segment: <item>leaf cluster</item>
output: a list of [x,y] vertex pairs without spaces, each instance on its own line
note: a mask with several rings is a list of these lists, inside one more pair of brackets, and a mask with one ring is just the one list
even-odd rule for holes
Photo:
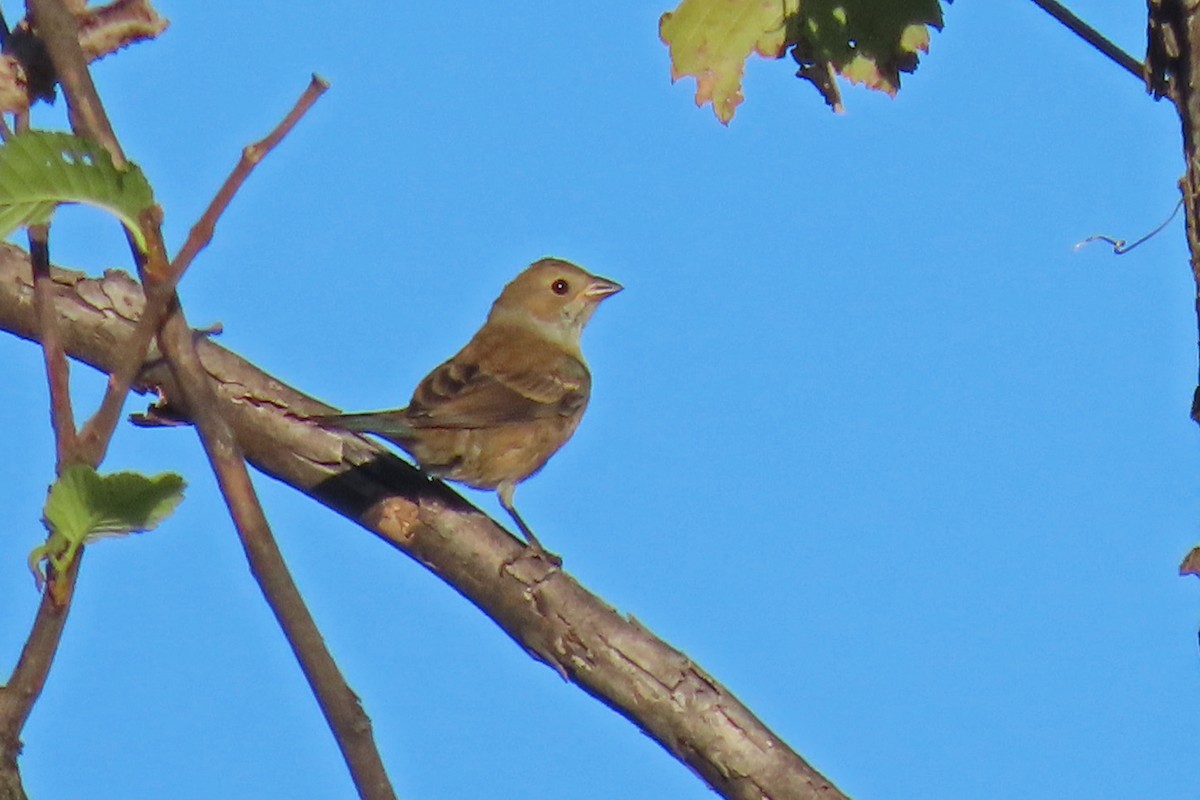
[[715,0],[683,0],[675,10],[661,15],[660,38],[670,48],[672,80],[689,75],[696,79],[696,104],[711,103],[718,120],[728,125],[743,98],[741,83],[745,62],[752,53],[779,60],[790,52],[799,67],[796,75],[811,82],[820,91],[827,104],[839,112],[843,106],[837,76],[893,96],[899,89],[901,73],[915,71],[920,53],[929,51],[929,27],[940,29],[944,21],[938,0]]

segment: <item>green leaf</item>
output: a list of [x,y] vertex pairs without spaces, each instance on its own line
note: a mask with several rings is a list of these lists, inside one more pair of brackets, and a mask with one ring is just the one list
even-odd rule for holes
[[788,43],[793,46],[792,56],[801,67],[798,76],[813,80],[831,107],[841,110],[840,92],[815,77],[835,71],[850,81],[894,96],[900,88],[900,72],[915,72],[920,54],[929,50],[929,27],[941,29],[943,22],[942,11],[938,0],[805,0],[793,27],[796,33]]
[[153,192],[140,169],[131,163],[122,171],[115,167],[107,151],[95,142],[60,132],[28,131],[14,137],[0,147],[0,238],[6,237],[20,226],[47,222],[55,207],[61,203],[85,203],[105,210],[116,216],[132,234],[142,250],[146,246],[138,220],[140,214],[154,206]]
[[65,469],[51,488],[44,509],[44,521],[50,533],[46,543],[30,552],[30,564],[40,582],[41,574],[36,565],[48,559],[59,572],[69,566],[80,546],[106,536],[118,536],[152,529],[173,512],[183,497],[184,481],[177,473],[163,473],[150,478],[135,472],[123,472],[102,476],[88,465],[74,465]]
[[786,19],[796,13],[799,0],[683,0],[675,11],[664,13],[660,19],[659,30],[660,38],[670,49],[672,82],[688,74],[696,78],[696,106],[710,102],[717,117],[723,124],[728,124],[742,100],[741,81],[745,61],[753,52],[772,59],[784,55],[786,44]]
[[929,51],[929,28],[942,28],[942,11],[938,0],[682,0],[676,10],[662,14],[659,30],[662,41],[670,47],[672,81],[689,74],[697,79],[696,104],[710,102],[718,119],[727,125],[742,99],[741,81],[745,62],[752,53],[777,60],[789,51],[799,67],[797,76],[812,82],[833,109],[842,110],[841,94],[835,77],[840,75],[852,82],[894,95],[900,87],[900,73],[915,71],[920,53]]

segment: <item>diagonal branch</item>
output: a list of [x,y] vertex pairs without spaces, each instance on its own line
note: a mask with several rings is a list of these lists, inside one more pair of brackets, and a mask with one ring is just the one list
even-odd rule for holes
[[1031,0],[1037,5],[1078,36],[1116,64],[1132,74],[1140,81],[1144,81],[1145,77],[1144,65],[1103,35],[1056,0]]
[[21,751],[20,733],[42,691],[60,642],[70,608],[83,554],[82,548],[63,574],[54,574],[52,565],[47,568],[48,581],[28,636],[8,682],[0,687],[0,800],[26,800],[15,758]]
[[[395,796],[375,745],[370,722],[333,660],[282,558],[252,485],[237,437],[216,404],[213,389],[195,351],[195,341],[173,288],[178,278],[166,260],[159,215],[152,214],[140,221],[149,251],[144,254],[127,235],[152,317],[162,308],[166,313],[158,333],[159,345],[167,360],[176,392],[194,411],[193,422],[212,466],[255,577],[294,652],[333,733],[361,797],[388,800]],[[109,152],[118,168],[127,163],[88,72],[86,58],[80,46],[78,22],[62,0],[27,0],[37,34],[46,45],[67,99],[72,127],[77,134],[99,141]]]
[[368,800],[394,800],[395,795],[375,743],[370,722],[357,697],[344,679],[288,570],[252,484],[238,438],[217,405],[213,387],[196,352],[196,339],[180,312],[169,315],[159,334],[159,343],[167,359],[173,379],[186,403],[203,411],[192,416],[233,519],[252,572],[279,623],[309,683],[340,748],[360,796]]
[[[214,385],[216,400],[251,462],[259,470],[293,486],[370,531],[433,572],[488,615],[527,652],[633,722],[726,798],[843,798],[841,793],[748,710],[731,692],[683,654],[588,591],[567,573],[521,555],[524,549],[518,541],[444,485],[427,482],[403,461],[359,437],[322,430],[297,418],[331,410],[210,341],[198,341],[197,352]],[[59,270],[56,277],[67,352],[101,370],[109,370],[137,322],[142,303],[136,282],[115,271],[99,281]],[[0,245],[0,327],[28,339],[36,339],[30,300],[32,291],[28,257],[18,248]],[[181,397],[168,370],[156,368],[147,375],[148,386],[173,399]],[[170,409],[187,418],[186,405]]]
[[49,52],[59,80],[63,86],[71,89],[66,98],[72,129],[99,142],[112,156],[114,165],[119,169],[124,167],[126,160],[111,125],[101,106],[87,64],[87,60],[79,44],[79,30],[78,21],[62,0],[27,0],[27,7],[37,35],[45,44]]
[[143,316],[119,368],[112,373],[100,406],[81,431],[79,436],[81,447],[100,460],[119,421],[122,407],[135,379],[140,371],[163,316],[167,312],[174,289],[198,253],[210,242],[218,220],[253,169],[291,130],[303,115],[329,86],[324,80],[314,75],[310,83],[293,108],[277,126],[263,139],[246,147],[240,159],[190,233],[182,248],[171,264],[163,286],[155,294],[148,313]]
[[[23,727],[44,684],[71,605],[55,598],[51,591],[44,591],[31,631],[9,681],[0,694],[0,719],[16,722],[11,730],[0,731],[0,738],[11,736],[15,742],[17,732]],[[74,588],[82,556],[81,550],[64,573],[54,577],[55,581],[71,592]],[[5,749],[9,749],[10,742],[5,742]]]

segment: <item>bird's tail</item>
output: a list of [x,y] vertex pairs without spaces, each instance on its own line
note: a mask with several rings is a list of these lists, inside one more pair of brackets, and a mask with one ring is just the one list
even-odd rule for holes
[[319,415],[308,418],[324,428],[338,428],[359,433],[370,433],[393,439],[402,440],[413,437],[413,429],[401,410],[343,414]]

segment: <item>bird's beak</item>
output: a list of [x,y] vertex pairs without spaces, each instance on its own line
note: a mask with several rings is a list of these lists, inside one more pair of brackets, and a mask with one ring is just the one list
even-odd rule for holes
[[624,287],[614,281],[602,278],[594,278],[584,291],[584,297],[598,301],[622,291]]

